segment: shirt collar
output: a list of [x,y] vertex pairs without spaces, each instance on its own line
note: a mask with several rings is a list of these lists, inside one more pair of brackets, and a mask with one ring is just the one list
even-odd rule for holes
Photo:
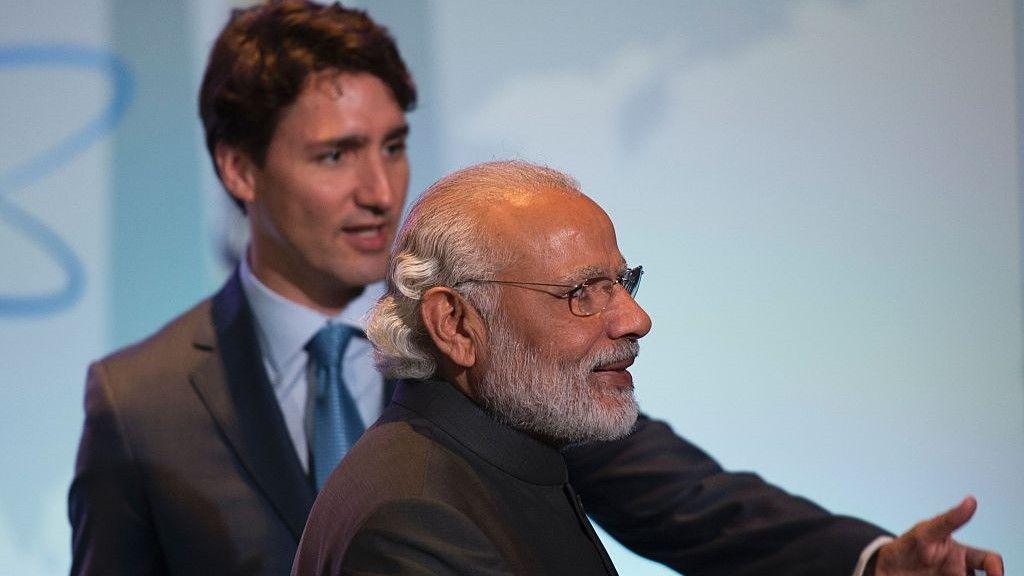
[[383,281],[366,287],[362,294],[351,302],[338,315],[331,317],[292,301],[273,291],[259,280],[252,271],[246,258],[242,258],[239,266],[242,289],[250,305],[256,320],[258,336],[264,353],[274,370],[278,371],[302,351],[307,343],[325,324],[333,322],[354,327],[362,332],[365,328],[365,316],[383,291]]

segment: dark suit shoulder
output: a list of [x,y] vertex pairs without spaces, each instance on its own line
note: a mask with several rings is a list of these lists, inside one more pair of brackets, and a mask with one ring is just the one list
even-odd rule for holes
[[[164,430],[178,428],[184,425],[183,415],[202,414],[197,409],[199,405],[190,378],[198,370],[222,370],[214,346],[215,340],[211,316],[211,301],[207,299],[171,321],[156,332],[138,343],[128,346],[92,363],[89,367],[85,391],[85,404],[87,421],[109,410],[111,415],[115,415],[127,439],[140,434],[148,438],[159,438]],[[199,342],[210,343],[199,346]]]
[[[443,537],[445,528],[461,536],[457,539],[481,561],[482,550],[487,552],[487,565],[498,566],[501,562],[478,522],[481,517],[497,518],[493,504],[488,504],[494,497],[465,458],[438,440],[443,432],[413,416],[407,420],[395,420],[378,423],[365,433],[330,477],[315,502],[300,544],[295,574],[364,573],[353,566],[373,566],[381,561],[382,545],[389,551],[388,562],[398,562],[410,555],[407,549],[420,551],[416,557],[425,562],[431,555],[419,557],[428,550],[436,552],[428,543],[444,543],[448,551],[438,556],[452,558],[456,541]],[[355,546],[350,562],[356,563],[343,570],[338,567],[351,545]],[[359,545],[369,540],[376,543],[368,548]],[[486,506],[486,514],[479,513]]]
[[[150,381],[176,375],[188,370],[197,357],[204,357],[206,352],[213,349],[215,341],[211,309],[211,299],[206,299],[172,320],[151,335],[140,341],[118,350],[93,363],[93,369],[115,377],[111,381],[121,387],[136,384],[144,385]],[[122,375],[130,375],[130,378],[117,378]]]
[[[387,490],[401,492],[403,496],[434,496],[454,485],[465,488],[479,485],[479,472],[473,465],[479,463],[479,458],[430,421],[411,414],[406,418],[394,421],[386,421],[387,416],[398,408],[391,405],[380,423],[370,428],[339,466],[339,473],[349,477],[362,477],[369,481],[387,480]],[[402,481],[396,481],[394,471],[401,471]],[[459,494],[446,495],[453,498]]]
[[354,530],[379,507],[398,500],[424,498],[448,502],[458,506],[486,492],[473,468],[466,460],[435,440],[432,435],[436,430],[432,428],[422,429],[413,422],[398,421],[372,426],[361,438],[330,477],[317,498],[307,526],[307,533],[329,527],[336,528],[342,523]]
[[351,502],[353,493],[360,495],[360,505],[364,506],[392,499],[421,496],[437,478],[437,467],[458,469],[460,463],[448,450],[408,422],[389,422],[369,429],[346,456],[326,484],[318,501],[331,502]]

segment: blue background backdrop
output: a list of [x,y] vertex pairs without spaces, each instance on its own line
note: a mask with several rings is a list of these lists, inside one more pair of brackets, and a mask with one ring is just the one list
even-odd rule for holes
[[[539,161],[572,173],[613,217],[625,255],[648,270],[639,298],[656,322],[634,371],[642,406],[735,469],[751,469],[838,512],[856,514],[898,532],[974,493],[982,507],[961,538],[1003,550],[1012,574],[1024,561],[1024,389],[1021,304],[1021,1],[827,1],[471,2],[362,2],[393,31],[421,89],[421,104],[411,120],[412,195],[449,170],[479,161],[513,156]],[[144,336],[216,288],[227,273],[223,254],[244,241],[244,226],[212,176],[196,113],[196,91],[207,52],[231,5],[222,1],[55,0],[43,3],[4,2],[0,36],[0,450],[0,574],[66,573],[70,551],[65,499],[81,424],[84,374],[89,361]],[[657,574],[663,570],[608,543],[623,574]]]

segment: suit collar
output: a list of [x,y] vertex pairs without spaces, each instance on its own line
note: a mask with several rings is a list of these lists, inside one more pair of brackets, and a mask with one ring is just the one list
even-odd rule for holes
[[464,446],[486,461],[513,476],[527,482],[544,485],[559,485],[567,482],[567,473],[564,459],[558,450],[506,425],[500,423],[448,383],[436,380],[398,381],[392,402],[411,410],[429,420]]
[[291,530],[297,541],[301,535],[315,493],[295,453],[282,415],[264,370],[251,313],[236,272],[212,300],[213,323],[197,331],[194,340],[196,347],[216,352],[191,375],[192,383],[243,466]]

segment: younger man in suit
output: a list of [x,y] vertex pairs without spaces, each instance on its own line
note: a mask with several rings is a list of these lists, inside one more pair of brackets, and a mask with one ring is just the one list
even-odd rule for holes
[[[401,214],[410,175],[404,146],[408,129],[404,113],[414,105],[417,91],[390,35],[361,11],[290,0],[237,11],[214,44],[198,97],[208,148],[225,189],[248,216],[251,238],[245,258],[221,290],[140,343],[96,362],[90,369],[86,391],[86,418],[68,504],[73,530],[73,574],[287,574],[315,492],[344,452],[343,442],[312,442],[315,437],[341,431],[353,436],[378,417],[390,395],[390,386],[373,368],[370,344],[362,334],[360,318],[377,296],[371,285],[382,278],[388,251]],[[346,340],[342,357],[330,362],[319,356],[318,342],[340,342]],[[318,372],[328,368],[341,372],[333,388],[323,389]],[[343,422],[320,416],[338,409],[346,399]]]

